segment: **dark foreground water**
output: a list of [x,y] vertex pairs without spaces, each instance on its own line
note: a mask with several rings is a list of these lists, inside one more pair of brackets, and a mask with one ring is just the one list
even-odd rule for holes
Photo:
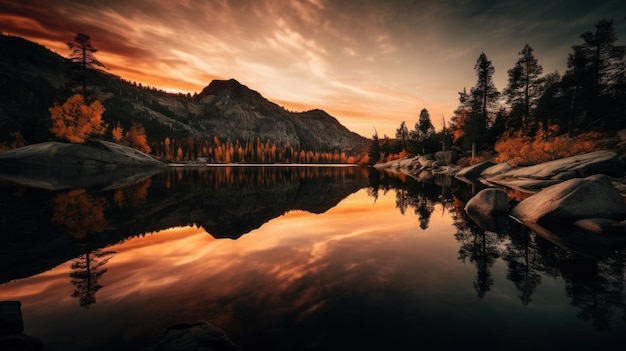
[[609,350],[626,348],[626,251],[620,248],[574,253],[506,218],[479,226],[463,212],[463,205],[477,189],[445,178],[401,179],[355,167],[273,167],[251,168],[170,169],[122,189],[108,183],[77,189],[48,190],[5,182],[0,183],[0,301],[13,300],[21,301],[26,334],[42,339],[46,350],[140,350],[167,327],[185,321],[207,321],[223,330],[243,350]]

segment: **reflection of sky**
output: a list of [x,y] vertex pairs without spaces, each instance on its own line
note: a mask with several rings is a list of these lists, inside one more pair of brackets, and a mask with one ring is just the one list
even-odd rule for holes
[[535,346],[549,334],[561,343],[566,335],[572,340],[589,336],[589,327],[575,317],[575,310],[568,306],[561,281],[545,279],[528,306],[524,307],[517,298],[517,290],[505,278],[506,266],[499,260],[492,269],[495,283],[484,299],[477,299],[473,284],[477,270],[471,263],[458,260],[459,243],[455,239],[451,218],[436,205],[427,231],[420,230],[417,216],[410,211],[404,216],[395,208],[395,195],[392,191],[375,201],[362,190],[345,199],[336,207],[321,215],[297,211],[290,212],[235,240],[216,240],[198,228],[176,228],[129,240],[106,249],[117,252],[106,266],[108,270],[99,281],[104,286],[96,295],[96,303],[88,309],[80,308],[72,293],[69,262],[35,277],[0,286],[0,300],[21,300],[26,333],[43,339],[47,349],[78,349],[96,345],[104,349],[114,349],[122,345],[138,347],[165,327],[182,321],[207,320],[224,329],[240,346],[271,345],[279,350],[278,341],[298,349],[310,344],[368,348],[373,346],[406,347],[419,343],[437,342],[444,348],[460,341],[487,342],[505,349],[514,330],[524,330],[530,336],[522,344]]

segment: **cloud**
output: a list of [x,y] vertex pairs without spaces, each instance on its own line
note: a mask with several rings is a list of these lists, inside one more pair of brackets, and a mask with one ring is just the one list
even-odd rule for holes
[[479,54],[485,52],[496,68],[494,79],[499,90],[506,85],[506,71],[517,61],[517,54],[526,43],[532,46],[546,74],[558,69],[563,74],[571,45],[578,44],[580,34],[589,30],[602,18],[612,18],[621,13],[615,22],[618,38],[626,39],[626,5],[616,0],[597,2],[581,1],[451,1],[305,0],[301,1],[257,0],[156,1],[138,0],[86,1],[0,0],[0,18],[4,32],[20,35],[41,43],[63,55],[67,54],[66,44],[78,31],[90,34],[95,47],[99,49],[98,58],[112,68],[112,72],[124,78],[175,91],[198,91],[215,78],[236,78],[270,99],[295,107],[320,108],[337,113],[336,117],[351,129],[365,135],[371,135],[371,125],[377,125],[380,132],[392,134],[403,119],[411,126],[422,108],[428,108],[432,116],[450,115],[457,104],[457,92],[475,84],[474,64]]

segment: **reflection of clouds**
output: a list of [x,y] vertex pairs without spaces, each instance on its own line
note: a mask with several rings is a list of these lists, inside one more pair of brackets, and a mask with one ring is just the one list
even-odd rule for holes
[[[408,300],[427,295],[431,289],[456,283],[437,277],[435,273],[417,269],[420,265],[441,260],[453,265],[458,264],[455,258],[457,245],[450,224],[442,221],[441,230],[448,233],[437,240],[437,235],[416,234],[414,217],[400,215],[394,207],[392,193],[382,196],[374,206],[364,189],[345,199],[336,207],[322,215],[293,211],[275,219],[237,240],[216,240],[199,228],[177,228],[131,239],[105,249],[117,252],[107,265],[108,271],[101,281],[104,288],[98,291],[98,302],[89,310],[107,319],[124,314],[128,325],[138,325],[134,333],[142,333],[184,320],[210,319],[235,336],[242,330],[253,335],[272,327],[292,329],[316,323],[334,313],[362,304],[364,311],[396,295]],[[58,314],[71,313],[76,304],[69,296],[71,285],[67,277],[70,271],[67,263],[47,273],[11,284],[11,299],[19,298],[36,323],[43,323],[42,316],[54,311]],[[435,275],[430,287],[407,283]],[[423,240],[439,242],[427,252],[420,252]],[[335,325],[328,328],[340,328],[340,319],[328,322]],[[0,286],[0,299],[6,297]],[[448,251],[451,257],[440,259]],[[358,317],[346,314],[348,320]],[[436,271],[447,268],[439,266]]]

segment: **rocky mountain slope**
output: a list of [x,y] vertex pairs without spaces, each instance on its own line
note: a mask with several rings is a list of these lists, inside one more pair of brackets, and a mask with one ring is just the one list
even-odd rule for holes
[[[126,130],[135,122],[144,125],[153,153],[163,152],[165,138],[198,157],[203,145],[207,148],[215,147],[215,141],[244,145],[253,141],[267,145],[275,145],[279,148],[290,147],[296,152],[305,151],[344,153],[355,156],[364,153],[367,146],[367,139],[350,131],[324,111],[291,112],[267,100],[260,94],[233,79],[213,81],[198,94],[172,94],[125,80],[105,72],[89,70],[87,74],[88,98],[100,100],[106,109],[103,118],[110,128],[118,124]],[[12,144],[16,141],[16,131],[30,144],[51,140],[48,108],[56,102],[61,102],[77,91],[76,76],[70,61],[38,44],[20,38],[0,34],[0,131],[0,143]]]

